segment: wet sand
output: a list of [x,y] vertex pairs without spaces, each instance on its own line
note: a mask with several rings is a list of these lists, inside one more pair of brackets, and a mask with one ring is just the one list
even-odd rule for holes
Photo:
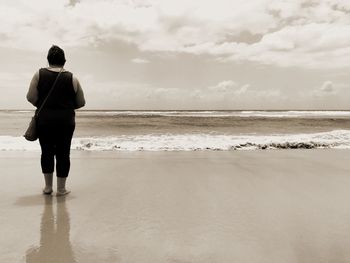
[[67,185],[73,191],[67,198],[40,195],[43,179],[40,173],[39,152],[0,152],[1,179],[0,204],[0,262],[88,262],[150,262],[154,263],[179,262],[223,263],[228,262],[291,263],[350,262],[350,150],[281,150],[275,151],[197,152],[73,152],[71,174]]

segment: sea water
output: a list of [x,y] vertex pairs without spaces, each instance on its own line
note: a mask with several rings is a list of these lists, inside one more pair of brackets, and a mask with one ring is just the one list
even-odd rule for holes
[[[72,150],[107,151],[180,151],[211,150],[244,150],[304,148],[308,149],[317,148],[350,148],[350,111],[77,111],[76,118],[77,125],[72,143]],[[35,151],[40,150],[38,142],[27,142],[22,136],[33,114],[33,111],[0,111],[0,150],[5,151],[14,150]]]

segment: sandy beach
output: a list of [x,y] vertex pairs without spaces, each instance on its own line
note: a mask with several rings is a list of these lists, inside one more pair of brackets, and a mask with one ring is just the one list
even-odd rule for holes
[[0,152],[1,178],[0,205],[0,262],[150,262],[154,263],[177,262],[235,262],[292,263],[350,262],[350,207],[349,203],[350,167],[350,150],[272,150],[268,151],[199,152],[73,152],[71,174],[67,185],[73,192],[67,197],[44,196],[40,194],[43,181],[40,171],[39,152]]

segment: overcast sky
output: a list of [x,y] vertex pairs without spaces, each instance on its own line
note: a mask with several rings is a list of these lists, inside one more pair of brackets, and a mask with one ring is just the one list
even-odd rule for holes
[[87,101],[87,109],[350,109],[350,1],[344,0],[160,0],[84,0],[76,1],[54,0],[2,0],[0,4],[0,76],[1,84],[0,109],[31,109],[25,98],[29,83],[34,73],[41,67],[47,66],[46,55],[52,43],[65,49],[67,62],[65,68],[77,76],[83,87]]

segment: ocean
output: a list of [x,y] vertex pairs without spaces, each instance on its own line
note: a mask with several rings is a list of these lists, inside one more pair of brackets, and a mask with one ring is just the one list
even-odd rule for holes
[[[77,111],[76,118],[77,125],[72,144],[72,150],[89,151],[213,151],[289,149],[338,148],[350,149],[350,111]],[[24,111],[6,110],[0,112],[0,151],[40,151],[39,142],[27,142],[22,136],[33,114],[33,111]]]

